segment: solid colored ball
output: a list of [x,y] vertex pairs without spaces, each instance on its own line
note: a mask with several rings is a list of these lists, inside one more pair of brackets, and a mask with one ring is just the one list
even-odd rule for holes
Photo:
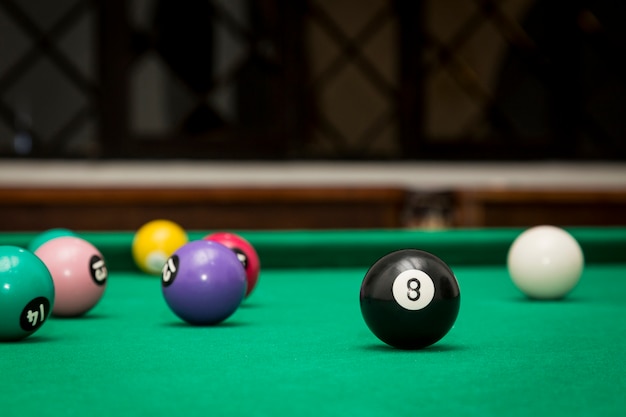
[[223,245],[216,242],[204,240],[196,240],[188,243],[177,250],[167,261],[162,273],[162,292],[168,306],[177,316],[189,323],[197,325],[210,325],[220,323],[232,315],[240,305],[244,298],[246,287],[246,273],[241,263],[233,251]]
[[415,249],[404,249],[389,253],[374,263],[367,272],[363,280],[360,291],[360,307],[365,322],[374,335],[389,345],[401,349],[420,349],[433,344],[445,336],[455,323],[460,307],[460,289],[456,278],[449,266],[433,254]]
[[573,290],[580,280],[584,267],[584,257],[582,249],[574,237],[562,228],[546,225],[528,228],[516,238],[509,249],[507,260],[507,265],[510,276],[516,287],[527,296],[534,299],[559,299],[564,297]]
[[247,287],[245,297],[249,296],[257,284],[261,266],[259,257],[254,247],[244,238],[238,234],[226,232],[215,232],[204,237],[205,240],[211,240],[222,244],[233,250],[244,267],[247,278]]
[[55,289],[51,275],[44,263],[30,251],[14,246],[0,246],[0,341],[12,341],[22,339],[36,332],[47,320],[55,301]]
[[153,275],[160,275],[167,259],[179,248],[188,242],[188,237],[186,231],[179,225],[173,221],[160,219],[148,222],[139,228],[134,237],[132,244],[132,256],[137,266],[146,273]]
[[32,252],[35,252],[40,246],[48,241],[59,237],[70,236],[77,236],[76,233],[69,229],[63,228],[53,228],[45,231],[36,235],[29,243],[27,249]]
[[105,261],[99,250],[89,242],[81,238],[69,236],[65,236],[48,241],[38,248],[35,253],[44,263],[51,273],[56,292],[56,300],[52,313],[57,316],[74,317],[82,315],[92,309],[101,299],[106,289],[108,273]]

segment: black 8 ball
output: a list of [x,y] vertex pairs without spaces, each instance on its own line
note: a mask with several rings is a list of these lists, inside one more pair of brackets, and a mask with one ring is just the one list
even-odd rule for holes
[[457,280],[449,266],[433,254],[415,249],[404,249],[389,253],[374,263],[367,272],[363,280],[360,291],[360,307],[365,322],[374,335],[387,344],[400,349],[420,349],[434,344],[446,335],[455,323],[460,307],[460,291]]

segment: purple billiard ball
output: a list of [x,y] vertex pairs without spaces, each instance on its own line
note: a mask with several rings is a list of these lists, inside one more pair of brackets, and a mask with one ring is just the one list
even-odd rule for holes
[[162,289],[165,300],[170,309],[179,317],[190,324],[199,325],[210,325],[220,323],[232,315],[237,309],[243,300],[246,292],[246,273],[244,268],[234,252],[227,247],[219,243],[205,240],[190,241],[177,250],[167,261],[163,268],[162,275]]

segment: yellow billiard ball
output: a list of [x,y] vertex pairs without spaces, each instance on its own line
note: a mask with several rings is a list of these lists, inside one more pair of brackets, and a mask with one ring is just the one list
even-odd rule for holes
[[179,248],[188,242],[188,237],[186,231],[179,225],[173,221],[161,219],[157,219],[149,222],[140,227],[137,231],[133,239],[132,246],[132,256],[137,266],[143,271],[152,275],[160,275],[163,267],[170,256]]

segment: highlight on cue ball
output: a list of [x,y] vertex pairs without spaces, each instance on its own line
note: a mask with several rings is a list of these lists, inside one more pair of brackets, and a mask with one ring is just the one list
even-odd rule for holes
[[42,327],[47,320],[55,301],[55,288],[50,272],[42,261],[30,251],[14,246],[0,246],[0,341],[17,341],[29,336]]
[[188,242],[188,236],[185,230],[178,224],[170,220],[164,219],[157,219],[148,222],[141,226],[135,234],[132,243],[132,255],[136,265],[144,272],[151,275],[160,275],[163,267],[167,259],[179,248]]
[[507,268],[511,279],[515,286],[529,298],[543,300],[552,300],[564,298],[574,289],[579,282],[584,268],[584,255],[582,249],[576,239],[564,229],[549,225],[542,225],[530,228],[521,233],[512,243],[507,256]]
[[377,260],[366,273],[360,288],[360,306],[365,323],[375,336],[390,346],[401,349],[421,349],[436,343],[448,333],[456,321],[460,307],[460,289],[456,278],[449,266],[442,260],[431,253],[415,249],[405,249],[392,252]]

